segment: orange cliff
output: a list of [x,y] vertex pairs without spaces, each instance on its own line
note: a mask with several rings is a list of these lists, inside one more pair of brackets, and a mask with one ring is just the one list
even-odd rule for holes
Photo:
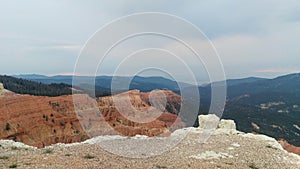
[[[185,127],[185,125],[178,116],[177,116],[180,110],[181,98],[180,96],[170,91],[156,91],[145,93],[143,93],[137,90],[133,90],[128,92],[123,93],[113,96],[102,97],[98,99],[98,103],[100,111],[105,119],[109,124],[111,126],[113,126],[115,130],[123,135],[132,136],[138,134],[150,136],[169,135],[173,131],[177,129]],[[163,110],[152,107],[149,99],[150,97],[159,104],[160,107],[163,107]],[[162,94],[166,98],[164,106],[162,103],[161,98]],[[126,103],[126,98],[129,98],[130,103]],[[120,110],[123,113],[119,113]]]
[[286,140],[282,139],[281,139],[278,141],[285,150],[292,153],[300,155],[300,147],[297,147],[288,143]]
[[[132,112],[119,113],[119,109],[125,109],[120,106],[116,109],[112,97],[106,97],[94,99],[84,94],[71,95],[55,97],[34,96],[28,95],[19,95],[1,88],[0,95],[0,139],[10,139],[41,148],[42,147],[57,143],[67,143],[80,142],[92,137],[100,135],[120,134],[128,136],[133,136],[137,134],[150,136],[169,135],[173,130],[185,127],[185,125],[177,115],[181,99],[179,95],[169,91],[163,91],[167,99],[168,111],[166,110],[156,118],[148,122],[138,122],[127,119],[126,113]],[[148,112],[158,112],[156,108],[152,107],[149,102],[149,93],[142,93],[135,90],[125,93],[130,96],[130,100],[134,108],[141,111],[143,113]],[[116,98],[123,98],[124,94],[116,95]]]

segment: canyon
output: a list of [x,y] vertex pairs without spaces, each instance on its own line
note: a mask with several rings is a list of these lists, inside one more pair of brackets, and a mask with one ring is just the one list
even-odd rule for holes
[[[136,90],[126,92],[126,96],[128,95],[131,99],[132,104],[139,113],[160,112],[157,118],[151,121],[145,122],[132,121],[128,119],[118,111],[114,104],[111,96],[95,99],[85,94],[67,95],[55,97],[24,95],[17,94],[9,91],[2,88],[0,92],[0,139],[8,139],[23,143],[40,148],[57,143],[68,143],[81,142],[95,136],[104,135],[110,135],[117,134],[127,136],[143,135],[152,136],[168,136],[175,130],[186,126],[177,115],[179,107],[169,106],[168,110],[159,111],[154,107],[152,107],[149,101],[149,93],[143,93]],[[156,91],[165,93],[168,105],[174,105],[175,102],[180,105],[180,96],[170,91]],[[114,96],[123,99],[124,93]]]
[[[68,143],[81,142],[94,137],[108,135],[120,135],[127,136],[144,135],[152,137],[155,136],[170,136],[173,131],[186,127],[186,123],[177,115],[180,111],[181,98],[179,95],[167,90],[157,90],[150,92],[141,92],[138,90],[133,90],[115,95],[96,98],[92,98],[86,94],[65,95],[56,97],[36,96],[19,94],[6,90],[0,82],[0,139],[8,139],[23,143],[40,148],[58,143]],[[290,144],[282,139],[278,141],[285,150],[300,155],[300,148]],[[131,106],[127,106],[129,101]]]

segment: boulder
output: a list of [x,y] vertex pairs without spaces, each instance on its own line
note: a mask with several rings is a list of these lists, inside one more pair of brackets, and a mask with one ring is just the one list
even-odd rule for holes
[[235,130],[236,129],[236,125],[234,121],[232,120],[225,120],[223,119],[219,122],[218,127],[218,128],[223,129],[231,129]]
[[2,83],[0,83],[0,91],[4,89],[4,87]]
[[206,129],[216,129],[218,125],[220,118],[214,114],[210,114],[206,115],[199,115],[198,118],[199,124],[199,128]]

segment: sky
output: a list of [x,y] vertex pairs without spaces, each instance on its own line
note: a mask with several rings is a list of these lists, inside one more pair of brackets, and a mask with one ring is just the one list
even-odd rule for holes
[[[124,16],[142,12],[159,12],[174,15],[184,19],[194,25],[203,32],[213,45],[219,56],[226,78],[237,78],[254,76],[270,78],[289,73],[300,72],[299,56],[300,58],[300,0],[255,0],[251,1],[231,0],[222,1],[214,0],[192,0],[188,1],[174,0],[147,1],[143,0],[122,0],[114,1],[92,0],[88,1],[70,0],[48,0],[44,1],[34,0],[19,1],[15,0],[8,1],[0,0],[0,74],[33,74],[58,75],[73,74],[80,52],[95,33],[112,21]],[[184,67],[179,67],[166,50],[171,49],[180,53],[184,50],[171,40],[149,36],[139,38],[133,39],[122,44],[108,55],[102,67],[94,71],[89,70],[89,62],[85,63],[86,70],[77,73],[83,75],[89,75],[95,72],[99,75],[112,75],[116,70],[116,65],[125,59],[126,65],[117,75],[130,75],[135,72],[134,65],[147,63],[150,65],[158,62],[163,63],[170,69],[166,74],[176,74],[181,81],[188,81],[185,74]],[[202,82],[207,81],[208,74],[204,64],[193,62],[182,54],[178,59],[190,62],[185,65],[191,68],[193,73],[199,72],[196,79]],[[163,48],[162,52],[154,51],[142,51],[137,58],[145,59],[133,59],[126,61],[126,56],[136,50],[147,48]],[[187,32],[185,39],[198,46],[204,45],[202,39],[190,38]],[[160,75],[155,71],[144,71],[144,75]],[[138,27],[140,23],[128,23],[132,27]],[[181,29],[182,27],[167,28],[171,31]]]

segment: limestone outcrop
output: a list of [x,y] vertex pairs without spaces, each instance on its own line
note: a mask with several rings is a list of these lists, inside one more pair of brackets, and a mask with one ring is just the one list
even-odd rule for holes
[[4,87],[2,83],[0,83],[0,91],[4,89]]
[[[215,114],[210,114],[208,115],[201,115],[198,117],[199,121],[199,129],[206,130],[212,134],[210,135],[221,135],[219,134],[235,135],[239,134],[243,137],[250,138],[259,141],[267,142],[271,148],[288,151],[288,152],[300,155],[300,147],[297,147],[290,144],[285,140],[283,139],[277,140],[271,137],[269,137],[265,135],[249,133],[244,133],[236,130],[236,125],[234,121],[232,120],[219,119]],[[193,129],[196,130],[198,129]]]
[[209,114],[207,115],[199,115],[198,118],[199,124],[199,128],[204,129],[214,129],[218,126],[220,119],[219,117],[214,114]]

